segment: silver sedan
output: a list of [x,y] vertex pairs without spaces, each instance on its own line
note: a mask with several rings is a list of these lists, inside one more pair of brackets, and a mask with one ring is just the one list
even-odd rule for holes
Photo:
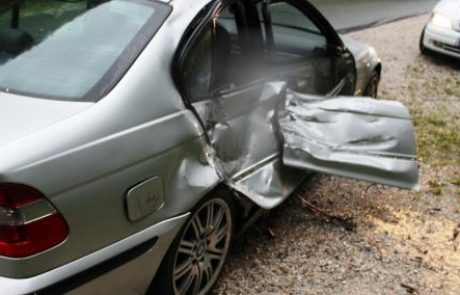
[[14,0],[0,2],[0,294],[48,293],[99,294],[207,294],[216,282],[236,234],[262,211],[277,207],[293,192],[312,170],[410,189],[417,188],[418,178],[414,136],[409,112],[401,103],[354,96],[359,95],[376,96],[381,70],[380,62],[374,50],[368,46],[339,36],[324,17],[307,1],[278,0],[274,1],[178,0],[169,1],[135,0],[92,1]]

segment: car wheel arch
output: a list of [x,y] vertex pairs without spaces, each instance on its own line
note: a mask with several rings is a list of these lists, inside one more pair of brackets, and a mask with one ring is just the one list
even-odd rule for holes
[[[205,204],[211,200],[220,198],[226,200],[231,209],[232,221],[232,234],[229,251],[230,253],[235,238],[239,236],[240,229],[242,226],[243,215],[245,211],[243,203],[250,199],[248,199],[238,193],[235,192],[223,182],[215,187],[209,192],[194,204],[193,208],[188,211],[192,213],[181,229],[177,234],[169,248],[167,254],[163,256],[161,263],[152,281],[146,294],[155,294],[159,291],[157,286],[160,286],[160,291],[165,291],[161,289],[166,287],[164,280],[168,280],[166,272],[172,271],[170,264],[174,260],[171,256],[175,256],[174,248],[177,246],[179,241],[189,226],[189,222],[193,217],[194,214]],[[214,284],[217,282],[219,275],[218,275]]]

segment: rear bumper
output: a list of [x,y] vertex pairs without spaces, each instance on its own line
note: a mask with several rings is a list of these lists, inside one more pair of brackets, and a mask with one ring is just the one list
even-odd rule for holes
[[169,247],[185,221],[189,213],[161,222],[136,234],[68,264],[36,276],[22,279],[0,277],[1,293],[13,295],[18,294],[43,293],[48,294],[52,293],[57,294],[67,293],[72,294],[138,294],[146,291]]
[[436,27],[429,23],[426,27],[424,35],[423,43],[424,47],[428,49],[451,57],[460,58],[460,32],[452,30]]

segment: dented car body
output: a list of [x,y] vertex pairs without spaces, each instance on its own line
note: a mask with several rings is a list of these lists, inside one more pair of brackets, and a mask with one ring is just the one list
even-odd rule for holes
[[416,161],[415,141],[411,119],[407,109],[398,102],[390,101],[377,101],[369,98],[341,97],[327,99],[290,93],[287,100],[286,108],[280,118],[281,131],[284,138],[283,163],[288,166],[317,171],[409,189],[415,189],[418,184],[418,167]]
[[[417,187],[418,177],[414,135],[408,110],[399,103],[351,96],[361,94],[376,95],[381,66],[374,50],[355,41],[343,41],[324,18],[306,1],[245,1],[175,0],[170,2],[114,0],[62,4],[60,16],[70,13],[57,29],[42,37],[27,31],[27,21],[12,24],[0,32],[6,43],[0,44],[0,140],[0,285],[7,294],[51,292],[126,294],[139,292],[189,294],[204,294],[212,288],[221,270],[236,228],[250,219],[258,208],[271,209],[282,203],[299,185],[311,170],[411,189]],[[113,32],[113,25],[126,22],[120,36]],[[230,197],[218,196],[225,187]]]

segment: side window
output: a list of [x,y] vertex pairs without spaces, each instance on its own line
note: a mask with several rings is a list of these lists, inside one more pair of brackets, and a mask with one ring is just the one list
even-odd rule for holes
[[241,14],[241,7],[237,5],[233,5],[224,9],[219,15],[206,29],[196,41],[190,51],[184,64],[183,73],[185,82],[190,96],[191,102],[196,102],[209,99],[212,93],[218,91],[226,91],[247,83],[250,79],[247,68],[247,57],[245,52],[244,39],[244,25],[240,22]]
[[213,89],[218,91],[221,90],[229,90],[243,84],[247,83],[247,78],[245,67],[246,54],[244,45],[246,34],[242,20],[244,12],[242,6],[235,4],[225,8],[220,14],[215,23],[215,61],[213,71]]
[[184,64],[184,77],[189,93],[190,98],[192,103],[209,98],[211,87],[212,59],[212,46],[213,42],[212,35],[212,27],[208,26],[194,44]]
[[287,2],[275,2],[270,5],[271,18],[274,43],[274,50],[278,53],[282,53],[295,56],[315,55],[317,54],[324,53],[327,49],[327,39],[322,33],[320,29],[298,8]]
[[287,82],[289,88],[298,92],[308,94],[325,95],[331,92],[334,88],[336,83],[335,74],[334,56],[329,51],[328,39],[321,29],[317,26],[311,17],[293,0],[275,0],[267,5],[262,2],[257,3],[257,7],[267,50],[272,74],[277,78]]

